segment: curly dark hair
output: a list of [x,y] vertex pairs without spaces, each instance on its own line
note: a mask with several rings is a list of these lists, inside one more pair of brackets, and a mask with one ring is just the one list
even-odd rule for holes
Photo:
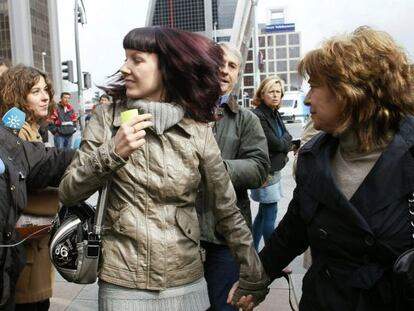
[[321,47],[306,54],[299,64],[298,71],[303,77],[308,76],[314,82],[328,86],[335,95],[342,107],[342,115],[339,126],[333,134],[340,134],[349,129],[355,130],[361,151],[368,151],[378,146],[384,145],[389,139],[389,134],[398,130],[399,122],[404,116],[414,115],[414,69],[409,60],[407,54],[402,47],[398,46],[389,34],[364,26],[358,28],[348,36],[333,37],[324,42]]
[[[208,38],[198,34],[175,29],[160,27],[144,27],[131,30],[125,37],[123,41],[123,49],[130,49],[150,53],[154,53],[158,56],[159,66],[165,90],[165,101],[178,103],[185,109],[187,117],[191,118],[197,121],[206,122],[214,120],[214,110],[218,99],[221,94],[220,82],[220,68],[223,62],[223,52],[220,46]],[[103,88],[115,100],[125,97],[125,88],[122,84],[122,76]]]
[[40,77],[43,77],[48,87],[49,101],[49,105],[50,107],[54,105],[53,96],[54,96],[54,92],[51,80],[47,76],[44,72],[32,67],[21,65],[12,67],[0,77],[0,115],[3,116],[7,111],[13,107],[17,107],[26,113],[26,121],[29,123],[38,123],[43,120],[37,120],[27,102],[27,97],[35,84],[39,82]]

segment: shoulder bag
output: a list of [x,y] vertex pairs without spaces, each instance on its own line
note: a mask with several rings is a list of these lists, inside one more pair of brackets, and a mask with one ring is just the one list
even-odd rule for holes
[[[111,179],[109,179],[100,191],[96,209],[86,202],[82,202],[74,206],[66,207],[62,207],[52,228],[51,237],[49,241],[49,254],[52,262],[56,269],[67,281],[80,284],[90,284],[95,282],[98,276],[99,260],[101,249],[101,238],[103,218],[108,198]],[[116,131],[112,122],[112,136],[114,136]],[[115,116],[115,107],[113,113],[113,120]]]
[[101,250],[101,237],[103,217],[108,196],[108,192],[110,182],[108,181],[102,189],[100,193],[96,209],[84,201],[74,206],[63,206],[59,212],[52,229],[51,237],[49,241],[49,253],[52,263],[63,278],[70,282],[81,284],[90,284],[96,281],[98,273],[99,258]]
[[65,136],[69,136],[73,134],[76,130],[76,129],[72,121],[72,120],[71,116],[73,112],[72,110],[67,113],[64,112],[64,108],[60,107],[58,107],[58,116],[60,120],[60,124],[57,128],[57,132],[61,135]]

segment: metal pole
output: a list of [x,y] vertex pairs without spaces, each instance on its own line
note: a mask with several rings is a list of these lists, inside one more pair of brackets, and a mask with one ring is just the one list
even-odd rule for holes
[[47,55],[46,52],[43,51],[41,54],[42,58],[42,70],[43,72],[47,71],[45,69],[45,56]]
[[217,23],[215,20],[213,27],[213,32],[214,42],[217,42]]
[[254,83],[254,89],[257,90],[259,86],[260,82],[259,60],[258,39],[257,27],[256,14],[256,10],[258,2],[258,0],[252,0],[252,4],[253,26],[253,34],[252,38],[253,56],[253,61]]
[[79,43],[78,22],[78,15],[79,5],[78,0],[75,0],[74,18],[75,32],[75,41],[76,53],[77,75],[78,95],[79,111],[80,129],[83,130],[85,125],[84,122],[84,111],[83,94],[82,79],[82,75],[80,59]]

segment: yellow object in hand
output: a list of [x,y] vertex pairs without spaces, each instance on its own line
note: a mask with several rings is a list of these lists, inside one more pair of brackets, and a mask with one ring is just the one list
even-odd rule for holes
[[138,109],[132,109],[125,111],[121,112],[120,116],[121,118],[121,122],[124,123],[128,121],[134,117],[139,115]]

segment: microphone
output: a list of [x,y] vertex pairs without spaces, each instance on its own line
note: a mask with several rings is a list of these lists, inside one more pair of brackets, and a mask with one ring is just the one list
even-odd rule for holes
[[22,111],[16,107],[13,107],[5,113],[2,119],[3,125],[11,129],[18,130],[19,130],[23,127],[25,120],[25,118],[26,114]]
[[[25,121],[25,118],[26,114],[22,111],[16,107],[13,107],[5,113],[2,119],[2,123],[3,123],[5,127],[9,128],[16,131],[20,130],[23,126]],[[1,158],[0,159],[0,176],[4,174],[5,170],[5,165]]]

